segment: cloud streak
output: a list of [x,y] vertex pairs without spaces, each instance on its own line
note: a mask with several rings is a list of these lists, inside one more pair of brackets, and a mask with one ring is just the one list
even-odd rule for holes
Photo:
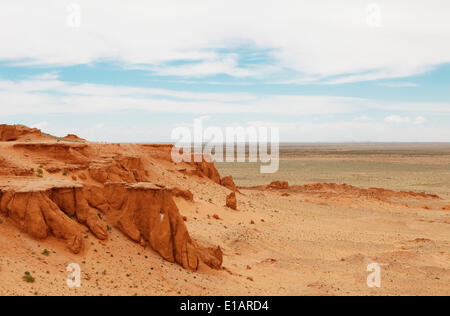
[[[94,84],[73,83],[51,79],[33,79],[18,81],[0,80],[0,103],[6,105],[2,109],[2,115],[12,115],[42,113],[115,113],[126,110],[139,110],[162,113],[207,114],[231,114],[246,113],[262,115],[266,114],[282,116],[291,116],[298,117],[312,115],[326,116],[336,114],[363,113],[372,109],[387,111],[403,111],[423,113],[425,108],[427,113],[450,113],[450,103],[441,103],[409,102],[411,103],[379,101],[361,98],[324,96],[284,95],[275,95],[243,93],[210,93],[123,86],[113,86]],[[391,121],[400,121],[401,117],[393,116]]]

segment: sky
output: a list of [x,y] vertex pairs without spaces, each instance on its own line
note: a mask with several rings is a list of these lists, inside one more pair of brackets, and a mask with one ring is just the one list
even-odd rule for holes
[[263,0],[164,0],[121,0],[1,0],[0,8],[0,123],[29,125],[59,136],[73,133],[93,141],[122,142],[171,142],[171,130],[180,126],[191,126],[195,118],[204,117],[206,126],[272,126],[280,128],[280,140],[286,142],[450,142],[450,2],[446,0],[382,0],[376,1],[354,0],[341,1]]

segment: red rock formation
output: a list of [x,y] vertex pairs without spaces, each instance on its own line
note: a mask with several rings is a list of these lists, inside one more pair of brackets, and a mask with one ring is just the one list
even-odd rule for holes
[[[214,162],[209,162],[204,159],[203,158],[201,162],[197,162],[196,163],[194,154],[192,154],[192,161],[190,164],[195,166],[199,173],[215,182],[215,183],[220,184],[221,180],[220,175],[218,171],[215,167]],[[201,159],[196,159],[199,160]]]
[[237,210],[237,201],[235,192],[231,192],[226,198],[226,206],[234,210]]
[[[60,142],[56,138],[44,136],[32,142],[10,143],[0,143],[0,212],[9,218],[20,229],[34,238],[43,239],[51,235],[66,241],[68,247],[73,253],[78,253],[84,248],[84,235],[90,230],[98,239],[107,240],[107,223],[118,228],[131,239],[142,244],[148,244],[166,260],[177,263],[190,270],[197,270],[201,261],[214,268],[220,268],[222,261],[222,253],[219,247],[201,246],[191,239],[186,226],[173,199],[174,194],[193,202],[193,193],[187,190],[149,183],[155,178],[174,168],[165,161],[157,165],[154,159],[167,159],[172,146],[125,145],[114,144],[107,145],[73,142]],[[0,129],[1,140],[12,141],[23,136],[28,140],[29,135],[42,135],[40,131],[18,126],[6,126],[2,125]],[[213,163],[204,162],[192,164],[200,174],[220,184],[220,176]],[[61,176],[67,176],[63,181]]]
[[86,142],[86,140],[77,136],[78,135],[70,134],[69,134],[61,139],[68,141],[82,142]]
[[8,125],[2,124],[4,125],[0,125],[0,141],[5,142],[22,140],[26,137],[42,137],[42,132],[38,129],[34,129],[21,125]]
[[17,151],[30,156],[37,156],[42,157],[42,160],[50,163],[54,161],[62,162],[66,165],[75,165],[87,167],[90,162],[91,153],[87,144],[69,143],[14,143],[13,148]]
[[148,179],[148,175],[142,162],[141,158],[137,157],[117,157],[112,160],[95,165],[91,165],[89,168],[89,173],[92,178],[96,181],[102,184],[109,182],[119,182],[121,181],[129,183],[142,182],[146,182]]
[[66,240],[66,244],[71,251],[75,253],[79,253],[83,247],[82,229],[75,221],[71,219],[60,210],[57,204],[50,199],[47,192],[37,191],[39,192],[26,192],[2,191],[1,196],[0,211],[7,216],[24,232],[35,238],[42,239],[46,238],[50,233],[56,237]]
[[173,196],[177,197],[181,197],[188,201],[193,201],[194,199],[194,197],[191,191],[187,190],[183,190],[178,188],[174,188],[170,190],[172,191]]
[[[211,256],[215,257],[214,253],[205,249],[200,249],[190,237],[182,217],[172,198],[172,194],[170,190],[160,188],[149,183],[129,184],[124,184],[119,183],[107,185],[107,192],[112,208],[118,211],[116,226],[126,235],[133,240],[137,242],[145,241],[165,259],[171,262],[177,262],[185,268],[191,270],[197,270],[200,260],[206,263],[211,262]],[[221,258],[216,258],[217,260],[221,262]]]
[[18,165],[14,160],[9,157],[0,157],[0,176],[7,176],[11,175],[18,176],[30,176],[34,174],[34,171],[30,168],[23,167]]
[[302,193],[319,194],[324,197],[329,196],[337,196],[341,195],[350,196],[361,198],[361,197],[383,201],[388,201],[394,199],[416,199],[420,200],[439,199],[441,198],[437,195],[424,193],[425,192],[418,193],[414,192],[396,191],[379,188],[374,188],[364,189],[345,184],[325,183],[316,183],[307,185],[290,187],[290,192]]
[[84,196],[83,188],[53,188],[50,192],[50,199],[65,213],[76,218],[80,223],[85,224],[96,237],[104,241],[108,237],[105,223],[102,222],[98,216],[99,212],[90,206]]
[[223,253],[220,247],[202,247],[198,246],[198,252],[204,263],[210,267],[214,269],[220,269],[222,265],[223,261]]
[[221,185],[233,191],[234,192],[239,192],[239,191],[234,182],[232,176],[228,176],[223,178],[222,177],[220,184],[221,182]]
[[269,189],[288,189],[289,187],[289,185],[287,181],[275,181],[271,183],[266,187]]

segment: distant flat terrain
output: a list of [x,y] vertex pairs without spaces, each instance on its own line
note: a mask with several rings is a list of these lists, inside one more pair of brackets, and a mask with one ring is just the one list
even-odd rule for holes
[[281,144],[280,149],[280,167],[278,172],[273,174],[260,174],[259,169],[260,163],[215,163],[221,174],[231,174],[235,179],[237,185],[246,186],[263,185],[275,180],[284,180],[293,185],[298,185],[319,182],[345,183],[366,188],[373,187],[378,187],[402,190],[422,191],[443,194],[450,192],[450,143],[375,143],[353,144]]

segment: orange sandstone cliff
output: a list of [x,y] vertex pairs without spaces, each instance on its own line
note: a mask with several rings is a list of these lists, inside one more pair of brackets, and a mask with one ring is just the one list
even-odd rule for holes
[[178,187],[177,184],[164,178],[165,172],[174,172],[187,173],[194,177],[220,184],[220,176],[213,163],[203,162],[173,164],[170,154],[172,145],[130,145],[89,143],[74,135],[63,138],[45,136],[40,130],[19,126],[0,125],[0,212],[14,223],[17,228],[35,238],[41,240],[51,236],[57,237],[65,242],[69,250],[76,254],[82,252],[85,246],[85,234],[90,231],[99,240],[107,240],[109,227],[115,227],[133,241],[152,248],[166,260],[177,263],[189,270],[197,270],[201,262],[217,270],[222,264],[222,252],[219,246],[200,244],[192,239],[173,197],[181,195],[187,202],[195,200],[191,191]]

